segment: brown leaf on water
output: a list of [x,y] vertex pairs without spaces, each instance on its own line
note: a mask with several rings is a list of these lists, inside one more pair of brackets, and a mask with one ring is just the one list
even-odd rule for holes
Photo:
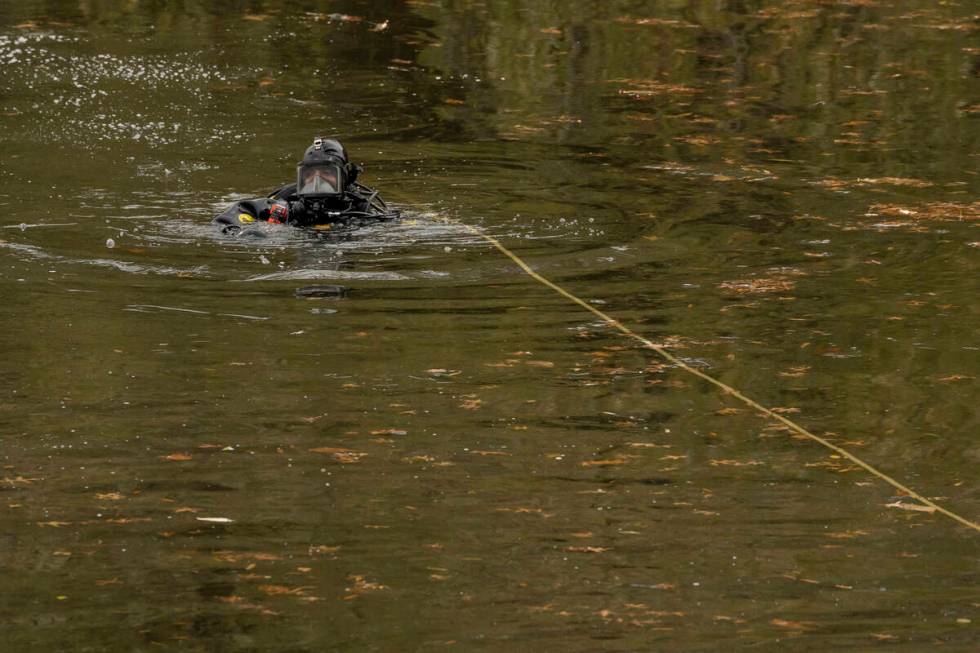
[[518,514],[535,514],[547,519],[553,516],[554,513],[545,512],[543,509],[539,508],[518,507],[516,508],[496,508],[495,512],[504,512]]
[[642,26],[654,26],[696,28],[696,24],[678,20],[651,17],[641,18],[624,16],[616,19],[617,22]]
[[730,459],[713,459],[708,461],[711,466],[735,466],[735,467],[764,465],[765,463],[753,460],[741,461]]
[[778,372],[778,376],[786,378],[796,378],[801,377],[807,374],[811,368],[809,365],[803,365],[801,366],[791,367],[789,370]]
[[342,453],[336,453],[332,455],[333,458],[344,464],[351,464],[360,462],[361,458],[367,455],[366,453],[352,452],[344,452]]
[[326,555],[332,555],[341,550],[342,546],[311,545],[308,550],[308,554],[311,556]]
[[502,362],[490,363],[484,363],[484,366],[488,367],[497,368],[507,368],[512,367],[521,361],[514,359],[508,359]]
[[461,370],[457,370],[441,368],[434,368],[425,370],[426,373],[431,375],[443,377],[449,377],[456,376],[462,373]]
[[[933,182],[911,178],[889,177],[882,177],[880,178],[860,178],[852,180],[847,180],[836,178],[828,178],[811,183],[815,185],[835,190],[858,187],[885,185],[918,188],[924,188],[934,186]],[[853,126],[853,124],[844,126]]]
[[266,584],[258,586],[258,590],[263,593],[272,596],[290,595],[295,596],[304,596],[307,588],[303,587],[291,587],[279,585]]
[[852,539],[870,534],[866,531],[860,530],[851,530],[847,531],[824,533],[824,536],[833,539]]
[[692,135],[675,137],[675,140],[702,147],[719,142],[720,139],[716,137],[708,135],[701,134],[699,135]]
[[899,216],[908,218],[914,221],[975,221],[980,220],[980,201],[969,203],[935,202],[912,208],[898,205],[881,203],[871,205],[868,210],[868,214],[874,216]]
[[49,521],[45,522],[37,522],[37,525],[41,527],[51,527],[58,528],[66,526],[71,525],[72,522],[62,521]]
[[744,624],[745,620],[738,618],[733,617],[726,615],[715,615],[712,617],[714,621],[731,622],[737,624]]
[[246,609],[259,611],[262,614],[268,616],[279,616],[280,613],[270,610],[260,605],[247,602],[243,597],[236,595],[216,596],[217,601],[228,604],[240,609]]
[[12,485],[22,484],[27,485],[34,483],[32,482],[43,480],[43,479],[39,477],[31,478],[27,478],[19,475],[15,477],[3,477],[2,482],[11,484]]
[[812,624],[808,624],[804,622],[791,621],[775,618],[770,621],[771,624],[779,627],[804,630],[812,627]]
[[282,559],[281,556],[275,554],[262,552],[247,552],[237,551],[221,550],[213,553],[214,558],[221,561],[234,563],[244,561],[277,561]]
[[637,456],[628,456],[624,455],[609,459],[603,459],[587,461],[584,461],[579,464],[583,467],[601,467],[622,465],[630,463]]
[[526,365],[537,367],[546,368],[552,368],[556,365],[551,361],[539,360],[525,360]]
[[678,84],[672,84],[661,82],[654,80],[610,80],[613,81],[624,81],[634,88],[627,88],[619,89],[618,94],[637,99],[649,99],[657,96],[670,95],[682,95],[698,93],[698,89],[691,87]]
[[164,460],[173,461],[188,461],[192,459],[191,455],[184,453],[173,453],[166,456],[159,457]]
[[[151,522],[153,518],[145,517],[141,517],[127,518],[121,517],[119,518],[112,518],[103,520],[104,523],[121,524],[140,523]],[[91,522],[84,522],[87,523],[100,523],[97,521],[93,521]]]
[[376,582],[367,581],[363,575],[356,575],[352,574],[347,576],[348,581],[352,581],[352,586],[344,589],[349,593],[343,600],[350,600],[366,593],[371,592],[390,589],[387,586]]
[[261,22],[267,20],[270,16],[266,14],[265,15],[253,14],[245,14],[243,17],[244,20],[255,22]]
[[911,178],[885,177],[879,178],[861,178],[857,179],[857,183],[861,184],[878,185],[884,184],[886,185],[901,186],[919,188],[924,188],[934,186],[932,182]]
[[393,428],[388,428],[384,429],[379,429],[370,431],[370,435],[391,435],[402,436],[407,435],[408,432],[406,430]]
[[716,411],[716,414],[723,415],[732,415],[737,414],[743,412],[743,409],[731,407],[726,407]]
[[318,453],[328,454],[335,460],[341,463],[346,464],[358,463],[361,459],[369,454],[362,452],[356,452],[348,449],[329,447],[322,447],[310,449],[311,452]]
[[796,284],[794,281],[784,278],[768,277],[770,278],[759,278],[740,280],[726,281],[717,285],[720,289],[737,294],[759,294],[785,292],[795,289]]
[[887,507],[910,511],[930,513],[936,512],[936,508],[932,506],[929,506],[917,503],[908,503],[900,501],[896,501],[892,503],[884,504]]
[[465,399],[460,403],[460,407],[467,410],[476,410],[480,408],[483,404],[483,400],[474,398]]
[[603,553],[611,549],[607,547],[591,546],[567,546],[564,551],[579,553],[590,553],[594,554]]
[[98,493],[95,495],[97,499],[102,500],[114,501],[118,501],[124,499],[123,495],[117,492],[112,492],[108,493]]
[[935,379],[939,382],[952,382],[956,381],[972,379],[977,378],[970,375],[957,374],[953,374],[948,376]]

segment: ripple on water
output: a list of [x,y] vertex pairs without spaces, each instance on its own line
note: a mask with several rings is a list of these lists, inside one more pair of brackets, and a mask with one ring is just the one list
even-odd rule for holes
[[225,121],[219,126],[206,122],[214,89],[240,76],[253,73],[240,67],[222,68],[195,60],[197,55],[184,53],[163,55],[80,54],[64,52],[63,43],[74,43],[79,39],[44,33],[29,33],[20,35],[0,35],[0,66],[5,72],[0,78],[0,92],[21,99],[21,104],[10,107],[17,133],[0,133],[0,140],[29,140],[49,142],[54,138],[73,141],[85,149],[125,141],[157,146],[175,144],[190,138],[201,143],[241,140],[248,137],[244,130]]

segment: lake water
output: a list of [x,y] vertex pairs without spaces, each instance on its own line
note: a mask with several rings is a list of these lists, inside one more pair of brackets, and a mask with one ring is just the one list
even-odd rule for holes
[[[853,464],[659,358],[533,279],[457,222],[481,227],[550,279],[701,369],[972,521],[980,519],[978,415],[980,224],[980,53],[975,3],[847,1],[606,2],[215,0],[22,0],[0,4],[0,579],[0,640],[4,651],[357,651],[924,650],[971,651],[980,647],[980,534],[920,505]],[[399,222],[320,234],[270,225],[264,238],[223,237],[208,222],[232,200],[265,194],[295,176],[295,163],[316,134],[341,138],[364,178],[404,212]],[[343,285],[346,296],[317,292],[323,285]]]

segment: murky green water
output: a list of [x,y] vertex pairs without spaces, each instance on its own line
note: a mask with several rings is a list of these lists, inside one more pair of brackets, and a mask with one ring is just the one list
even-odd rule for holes
[[[483,227],[546,275],[706,371],[837,443],[971,520],[980,518],[978,420],[978,56],[976,4],[965,2],[418,2],[24,0],[0,4],[0,464],[0,640],[4,651],[424,651],[855,650],[975,650],[980,644],[979,535],[937,514],[901,508],[915,502],[817,445],[792,435],[633,344],[546,288],[446,217]],[[224,205],[287,182],[311,136],[337,135],[406,217],[399,223],[317,238],[280,228],[255,241],[221,237],[208,222]],[[349,286],[345,299],[311,296],[297,290],[322,283]]]

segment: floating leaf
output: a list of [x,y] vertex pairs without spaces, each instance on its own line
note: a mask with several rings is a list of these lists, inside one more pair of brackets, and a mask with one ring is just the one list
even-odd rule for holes
[[337,553],[341,548],[341,546],[311,545],[309,548],[308,552],[310,556],[319,555],[331,555]]
[[350,464],[360,462],[360,459],[368,455],[367,453],[353,451],[346,448],[324,447],[310,449],[311,452],[318,453],[328,454],[337,461],[346,464]]
[[866,531],[860,530],[853,530],[849,531],[824,533],[824,536],[833,539],[851,539],[870,534]]
[[111,492],[109,493],[98,493],[95,495],[98,500],[104,500],[115,501],[121,500],[125,497],[123,495],[117,492]]
[[260,561],[277,561],[283,558],[275,554],[260,552],[239,552],[223,550],[214,552],[213,555],[217,560],[228,562],[240,562],[245,560]]
[[770,621],[771,624],[779,627],[797,629],[806,629],[810,627],[809,625],[803,622],[791,621],[775,618]]
[[291,587],[279,585],[273,585],[262,585],[258,586],[258,590],[268,595],[274,596],[285,595],[303,596],[305,593],[305,588],[301,587]]
[[939,378],[936,380],[939,382],[951,382],[963,380],[974,379],[974,376],[959,374],[953,374],[948,376]]
[[896,501],[892,503],[885,504],[885,507],[894,508],[909,511],[932,513],[936,512],[936,508],[932,506],[929,506],[916,503],[908,503],[900,501]]
[[349,593],[343,600],[351,600],[365,593],[383,590],[388,590],[387,586],[380,583],[367,581],[363,575],[349,575],[347,580],[352,581],[352,586],[344,589]]
[[584,467],[595,467],[614,466],[628,464],[635,456],[620,456],[615,458],[586,461],[581,462],[580,465]]
[[719,288],[737,294],[758,294],[786,292],[794,289],[796,284],[791,280],[772,277],[770,278],[759,278],[744,280],[725,281],[717,285]]

